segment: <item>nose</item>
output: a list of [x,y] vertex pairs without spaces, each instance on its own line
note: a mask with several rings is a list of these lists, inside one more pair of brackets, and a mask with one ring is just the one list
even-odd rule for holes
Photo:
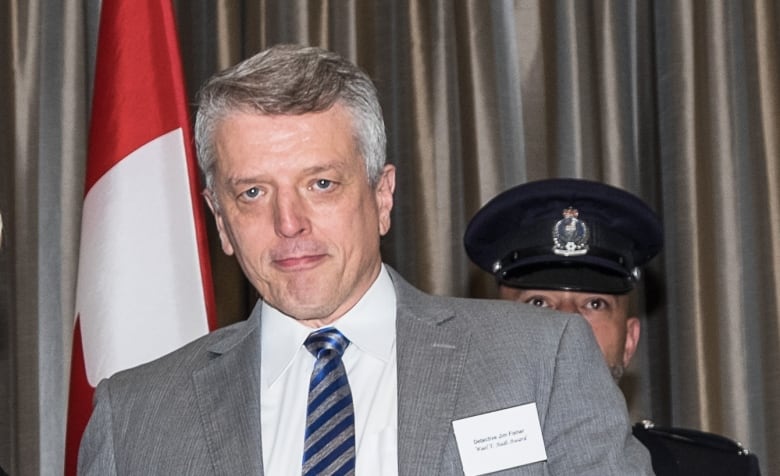
[[560,301],[555,308],[555,309],[561,312],[570,313],[575,313],[573,314],[579,313],[578,307],[575,303],[568,301]]
[[294,237],[305,233],[309,227],[309,222],[306,216],[306,206],[294,190],[288,191],[278,190],[276,195],[274,215],[274,223],[276,234],[281,237]]

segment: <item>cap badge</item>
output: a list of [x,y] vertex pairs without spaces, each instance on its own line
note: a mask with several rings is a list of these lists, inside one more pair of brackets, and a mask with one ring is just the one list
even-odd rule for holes
[[555,223],[553,230],[553,239],[554,245],[552,250],[556,255],[567,256],[578,256],[587,254],[588,250],[589,235],[589,231],[586,223],[578,218],[579,213],[577,209],[570,207],[563,210],[562,214],[563,218]]

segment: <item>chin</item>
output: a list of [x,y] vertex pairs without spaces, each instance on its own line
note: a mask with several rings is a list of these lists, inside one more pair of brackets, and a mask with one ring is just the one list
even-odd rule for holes
[[615,365],[611,365],[610,367],[610,371],[612,376],[616,383],[620,381],[625,372],[625,368],[623,365],[617,364]]

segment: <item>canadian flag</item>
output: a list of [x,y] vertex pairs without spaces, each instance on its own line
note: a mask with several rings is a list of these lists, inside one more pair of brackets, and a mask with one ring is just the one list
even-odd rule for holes
[[169,0],[103,0],[100,18],[81,234],[66,443],[65,475],[76,475],[78,445],[90,415],[94,388],[101,379],[164,355],[214,328],[214,303],[204,217],[194,153],[173,8]]

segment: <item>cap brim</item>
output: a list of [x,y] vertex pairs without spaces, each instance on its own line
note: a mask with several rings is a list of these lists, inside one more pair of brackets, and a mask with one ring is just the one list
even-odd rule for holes
[[632,290],[634,286],[632,277],[609,272],[605,270],[597,270],[589,267],[575,266],[555,266],[545,265],[536,267],[508,270],[505,276],[500,279],[501,283],[508,286],[526,289],[537,289],[560,290],[580,292],[591,292],[603,294],[624,294]]

